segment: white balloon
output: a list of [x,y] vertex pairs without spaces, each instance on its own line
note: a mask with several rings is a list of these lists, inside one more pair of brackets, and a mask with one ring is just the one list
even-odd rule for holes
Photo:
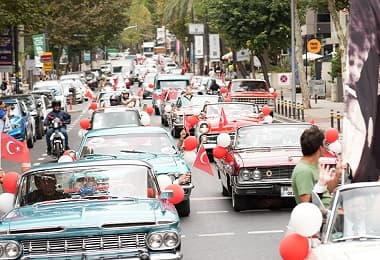
[[69,155],[63,155],[58,159],[58,163],[68,162],[72,162],[74,161],[72,157]]
[[268,115],[264,117],[264,123],[272,123],[273,121],[273,117],[269,115]]
[[170,185],[171,183],[172,185],[172,181],[170,177],[164,174],[162,174],[157,176],[157,180],[161,190],[167,189],[165,188]]
[[172,110],[172,106],[169,104],[165,105],[165,109],[164,107],[165,111],[165,112],[170,113]]
[[289,226],[297,233],[302,236],[307,237],[311,236],[315,234],[319,231],[322,224],[322,214],[319,208],[315,205],[311,203],[305,202],[297,205],[293,210],[290,217]]
[[222,133],[217,136],[217,144],[220,146],[224,147],[224,148],[229,146],[231,143],[231,139],[229,134],[225,133]]
[[329,150],[337,154],[341,154],[342,152],[342,146],[339,140],[336,140],[336,141],[328,145],[328,150]]
[[274,93],[274,88],[269,88],[269,91],[270,93]]
[[15,195],[11,193],[4,193],[0,194],[0,212],[6,213],[13,209],[13,206]]
[[146,126],[150,125],[151,119],[150,121],[150,116],[148,115],[143,114],[141,117],[141,123],[145,126]]
[[194,149],[193,151],[184,151],[183,156],[183,158],[188,165],[193,165],[194,162],[196,157],[196,153]]

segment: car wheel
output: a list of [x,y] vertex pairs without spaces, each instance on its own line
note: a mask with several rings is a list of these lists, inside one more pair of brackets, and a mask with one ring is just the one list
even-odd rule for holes
[[158,107],[156,107],[154,108],[155,112],[155,115],[160,115],[160,112]]
[[25,139],[26,137],[27,143],[27,147],[29,148],[33,148],[34,146],[33,137],[32,136],[28,137],[26,133]]
[[182,217],[186,217],[190,215],[190,199],[186,199],[188,200],[185,200],[180,203],[175,205],[176,208],[179,216]]
[[241,211],[246,209],[246,198],[242,196],[237,194],[232,191],[232,205],[234,210],[237,211]]
[[221,182],[222,191],[222,195],[225,196],[230,196],[230,194],[227,188],[226,189],[221,181],[220,184]]
[[37,139],[42,139],[43,133],[44,131],[42,121],[40,121],[36,130],[36,135]]

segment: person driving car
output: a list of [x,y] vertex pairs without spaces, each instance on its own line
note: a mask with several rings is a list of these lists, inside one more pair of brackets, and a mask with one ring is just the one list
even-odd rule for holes
[[45,175],[38,175],[34,176],[34,179],[35,185],[37,189],[28,194],[27,199],[27,204],[33,204],[39,202],[69,198],[70,196],[67,194],[65,194],[61,191],[57,191],[56,189],[57,181],[55,175],[51,174],[47,174]]
[[177,107],[187,106],[191,104],[191,101],[193,97],[192,89],[191,86],[187,86],[184,94],[179,97],[176,104]]
[[110,96],[110,106],[116,106],[120,105],[120,97],[114,94]]
[[[45,119],[44,124],[46,126],[50,126],[52,122],[55,118],[59,118],[61,122],[61,126],[59,130],[64,136],[65,138],[65,150],[70,150],[68,143],[68,135],[66,129],[66,124],[70,124],[71,122],[71,115],[65,111],[61,110],[61,101],[57,100],[53,100],[52,103],[53,111],[49,112]],[[54,131],[53,127],[49,127],[46,132],[46,136],[47,152],[49,154],[51,154],[51,149],[50,138]]]

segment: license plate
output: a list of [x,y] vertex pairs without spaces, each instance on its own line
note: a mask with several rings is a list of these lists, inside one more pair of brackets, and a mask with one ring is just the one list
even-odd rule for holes
[[281,186],[281,197],[292,197],[294,196],[293,191],[291,186]]

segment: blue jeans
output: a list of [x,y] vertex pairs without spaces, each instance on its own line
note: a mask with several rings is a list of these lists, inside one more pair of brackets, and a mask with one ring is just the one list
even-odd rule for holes
[[[54,130],[53,128],[48,128],[46,134],[46,140],[48,149],[51,149],[50,140],[51,135],[53,134]],[[68,137],[67,132],[65,127],[60,127],[59,131],[64,135],[65,139],[64,143],[65,147],[64,146],[65,150],[68,146]]]

